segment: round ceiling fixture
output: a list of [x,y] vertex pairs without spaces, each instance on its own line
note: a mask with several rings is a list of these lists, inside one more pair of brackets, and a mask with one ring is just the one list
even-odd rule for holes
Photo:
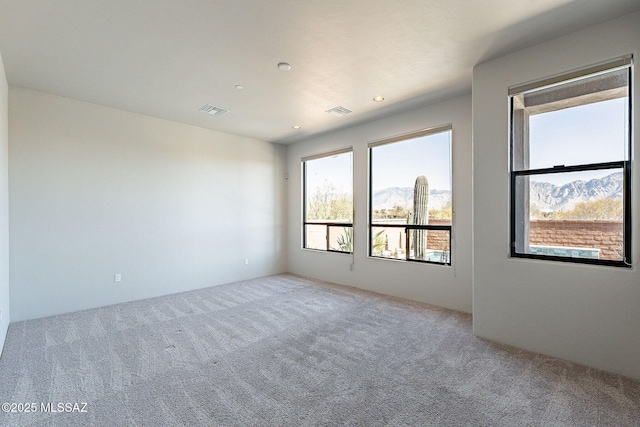
[[301,127],[300,125],[295,125],[293,126],[292,127],[292,128],[297,130],[302,128]]
[[376,102],[381,102],[385,100],[386,99],[382,96],[377,96],[372,99]]
[[287,71],[291,70],[291,66],[290,64],[285,62],[281,62],[280,64],[279,62],[277,66],[279,70],[283,71]]
[[239,90],[245,89],[244,88],[244,86],[240,85],[236,85],[235,88]]

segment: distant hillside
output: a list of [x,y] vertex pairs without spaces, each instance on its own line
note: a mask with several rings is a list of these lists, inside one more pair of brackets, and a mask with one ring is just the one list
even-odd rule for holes
[[[530,202],[545,211],[572,210],[578,202],[592,201],[606,197],[617,199],[621,199],[623,191],[623,177],[621,171],[602,178],[587,181],[577,180],[561,186],[557,186],[547,182],[531,182]],[[406,209],[413,208],[413,187],[391,187],[377,191],[373,194],[374,206],[378,209],[393,209],[396,205]],[[429,209],[442,209],[444,205],[451,201],[451,190],[430,190]]]
[[[392,187],[374,192],[373,198],[375,209],[393,209],[396,205],[406,209],[413,208],[413,187]],[[444,205],[451,201],[451,191],[432,189],[430,192],[428,209],[442,209]]]
[[562,209],[566,211],[574,208],[577,203],[597,200],[606,197],[616,199],[621,199],[623,192],[623,176],[621,172],[618,172],[599,179],[594,179],[587,181],[578,180],[559,186],[545,182],[539,182],[531,181],[530,202],[542,210],[557,211]]

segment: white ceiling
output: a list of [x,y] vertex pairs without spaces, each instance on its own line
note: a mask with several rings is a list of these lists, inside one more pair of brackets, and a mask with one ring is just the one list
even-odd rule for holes
[[[472,67],[479,62],[622,15],[640,10],[640,0],[134,0],[0,0],[0,48],[9,84],[161,118],[273,142],[291,143],[314,135],[470,91]],[[232,111],[224,116],[214,116],[197,111],[208,102]],[[338,118],[324,111],[341,105],[355,112]],[[278,71],[277,64],[285,60],[292,65],[291,72]],[[387,97],[383,103],[372,102],[375,95]]]

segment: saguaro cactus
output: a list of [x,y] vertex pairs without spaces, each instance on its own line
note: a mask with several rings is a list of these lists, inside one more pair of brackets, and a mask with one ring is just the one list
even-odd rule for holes
[[[416,179],[414,187],[414,194],[413,225],[427,225],[429,220],[428,206],[429,190],[429,186],[427,178],[423,174]],[[415,257],[417,259],[424,259],[427,246],[427,230],[414,230],[414,237],[413,241]]]

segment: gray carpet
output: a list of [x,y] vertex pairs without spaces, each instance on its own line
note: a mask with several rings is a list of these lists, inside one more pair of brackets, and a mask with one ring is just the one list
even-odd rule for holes
[[[135,302],[11,324],[0,364],[0,402],[36,403],[36,413],[0,413],[1,426],[151,426],[174,425],[197,426],[548,426],[625,426],[640,425],[640,382],[475,338],[472,334],[470,315],[290,275],[280,275]],[[86,403],[86,412],[41,412],[41,402],[59,410],[58,403]]]

